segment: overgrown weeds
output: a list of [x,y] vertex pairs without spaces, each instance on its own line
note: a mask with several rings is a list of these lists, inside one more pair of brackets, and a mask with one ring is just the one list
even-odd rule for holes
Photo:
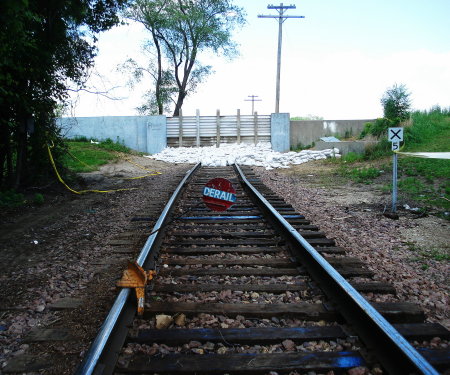
[[315,146],[315,142],[311,142],[313,143],[309,145],[304,145],[300,143],[296,146],[295,147],[291,147],[291,151],[298,152],[309,149],[313,148]]

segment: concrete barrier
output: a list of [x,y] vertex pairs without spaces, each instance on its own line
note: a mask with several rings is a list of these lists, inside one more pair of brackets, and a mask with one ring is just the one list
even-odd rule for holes
[[275,113],[271,115],[271,142],[273,150],[279,152],[288,152],[290,149],[290,126],[289,113]]
[[[67,138],[73,138],[80,136],[102,140],[109,138],[134,150],[152,154],[162,151],[167,145],[167,120],[165,116],[109,116],[105,117],[90,117],[60,118],[56,119],[57,123],[62,130],[62,134]],[[319,120],[297,121],[290,121],[288,113],[271,114],[270,125],[270,136],[272,147],[275,151],[284,152],[289,151],[290,147],[296,147],[300,144],[306,146],[318,141],[322,136],[332,136],[357,135],[362,131],[365,123],[372,120],[343,120],[327,121]],[[344,153],[348,146],[344,146],[342,141],[335,147],[342,148]],[[361,150],[360,146],[354,145],[351,150]],[[328,149],[332,147],[330,143],[326,143]]]
[[148,117],[147,128],[147,153],[151,154],[155,154],[160,152],[167,147],[167,121],[166,116],[160,115],[158,116],[152,116]]
[[[100,140],[111,139],[132,149],[151,154],[160,152],[168,145],[167,138],[174,133],[173,128],[168,127],[173,119],[167,120],[166,116],[108,116],[106,117],[86,117],[60,118],[56,119],[58,125],[61,129],[64,137],[71,139],[78,137],[83,137]],[[221,138],[226,142],[233,133],[230,129],[235,121],[239,124],[240,138],[246,140],[250,139],[256,143],[262,141],[272,141],[273,149],[280,152],[287,152],[290,148],[289,136],[290,132],[289,113],[272,114],[269,121],[269,116],[240,116],[240,121],[237,121],[237,117],[221,117],[223,134]],[[215,132],[217,118],[204,116],[205,130],[212,124]],[[189,135],[189,118],[182,122],[186,125],[185,134]],[[213,131],[214,143],[219,138]],[[179,126],[178,119],[176,119],[177,131]],[[179,139],[178,132],[175,137]]]
[[58,125],[61,129],[64,137],[71,139],[78,137],[94,138],[100,140],[105,140],[109,138],[116,142],[121,143],[134,150],[149,153],[156,153],[162,151],[166,146],[166,116],[108,116],[106,117],[88,117],[60,118],[56,119]]
[[290,146],[294,148],[300,145],[305,146],[310,145],[314,142],[317,142],[321,137],[328,136],[335,136],[338,138],[347,135],[358,135],[363,129],[366,122],[375,121],[372,119],[364,119],[360,120],[312,120],[290,121]]

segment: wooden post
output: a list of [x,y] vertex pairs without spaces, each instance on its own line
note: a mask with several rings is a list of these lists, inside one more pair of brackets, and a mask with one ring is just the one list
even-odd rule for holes
[[196,111],[196,146],[199,147],[200,147],[200,112],[198,108]]
[[241,142],[241,122],[240,113],[240,109],[237,109],[237,143],[240,144]]
[[182,110],[180,110],[179,115],[179,147],[183,147],[183,117]]
[[216,147],[218,148],[220,145],[220,110],[218,109],[216,113]]
[[258,116],[256,110],[254,113],[254,142],[256,146],[258,142]]

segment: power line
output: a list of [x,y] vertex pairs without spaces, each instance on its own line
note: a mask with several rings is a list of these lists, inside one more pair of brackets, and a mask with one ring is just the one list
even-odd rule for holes
[[260,99],[255,99],[259,97],[256,95],[249,95],[247,96],[251,98],[252,99],[244,99],[244,101],[251,101],[252,103],[252,116],[254,113],[254,102],[257,101],[263,101]]
[[282,25],[287,18],[306,18],[303,16],[291,16],[285,15],[285,11],[289,9],[296,9],[295,5],[284,6],[281,2],[279,6],[271,5],[266,6],[269,9],[275,9],[278,13],[278,15],[258,15],[258,18],[274,18],[278,19],[279,26],[278,39],[277,69],[276,86],[276,98],[275,113],[279,113],[280,89],[281,58],[282,36]]

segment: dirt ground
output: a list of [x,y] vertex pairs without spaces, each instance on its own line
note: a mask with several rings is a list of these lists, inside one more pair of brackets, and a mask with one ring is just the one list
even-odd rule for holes
[[[49,365],[48,369],[37,372],[48,374],[72,374],[107,313],[117,292],[115,284],[129,260],[134,260],[141,249],[134,245],[142,238],[127,238],[133,216],[142,215],[157,219],[168,199],[190,165],[175,165],[140,157],[133,157],[134,164],[122,161],[104,166],[100,171],[82,175],[78,185],[71,184],[71,188],[100,190],[131,189],[106,193],[90,193],[79,195],[70,192],[56,182],[44,191],[45,203],[41,206],[28,205],[19,209],[4,211],[0,217],[0,284],[0,374],[13,368],[22,374],[21,368],[33,368],[33,363],[40,361]],[[52,344],[30,341],[30,334],[45,328],[57,329],[59,338]],[[125,253],[117,252],[114,241],[124,241],[129,249]],[[150,221],[147,226],[142,225],[143,237],[150,230],[154,223]],[[150,171],[157,171],[161,174],[130,180],[126,178],[154,174]],[[62,302],[63,306],[54,305]]]
[[[98,172],[83,174],[80,189],[135,189],[108,193],[92,193],[77,195],[69,192],[56,183],[44,191],[45,203],[41,206],[28,205],[20,209],[5,211],[0,215],[0,284],[0,374],[19,358],[38,358],[53,364],[47,369],[34,372],[48,374],[71,374],[81,359],[110,307],[116,293],[115,283],[132,254],[114,254],[112,241],[125,238],[130,228],[130,219],[136,215],[152,215],[156,218],[173,189],[190,166],[169,164],[142,157],[133,157],[134,164],[124,161],[105,166]],[[450,327],[448,307],[448,262],[436,260],[426,254],[449,253],[450,223],[431,215],[419,218],[407,210],[400,210],[400,220],[391,220],[381,215],[390,195],[381,190],[379,185],[352,184],[335,176],[329,164],[318,162],[311,162],[288,169],[268,171],[257,169],[264,181],[345,248],[369,263],[381,279],[392,281],[401,292],[399,297],[423,304],[430,321],[438,321]],[[53,344],[32,342],[26,337],[37,328],[53,328],[67,331],[70,338]],[[163,174],[131,180],[125,178],[145,175],[150,169]],[[53,307],[60,300],[68,302],[66,308]]]

